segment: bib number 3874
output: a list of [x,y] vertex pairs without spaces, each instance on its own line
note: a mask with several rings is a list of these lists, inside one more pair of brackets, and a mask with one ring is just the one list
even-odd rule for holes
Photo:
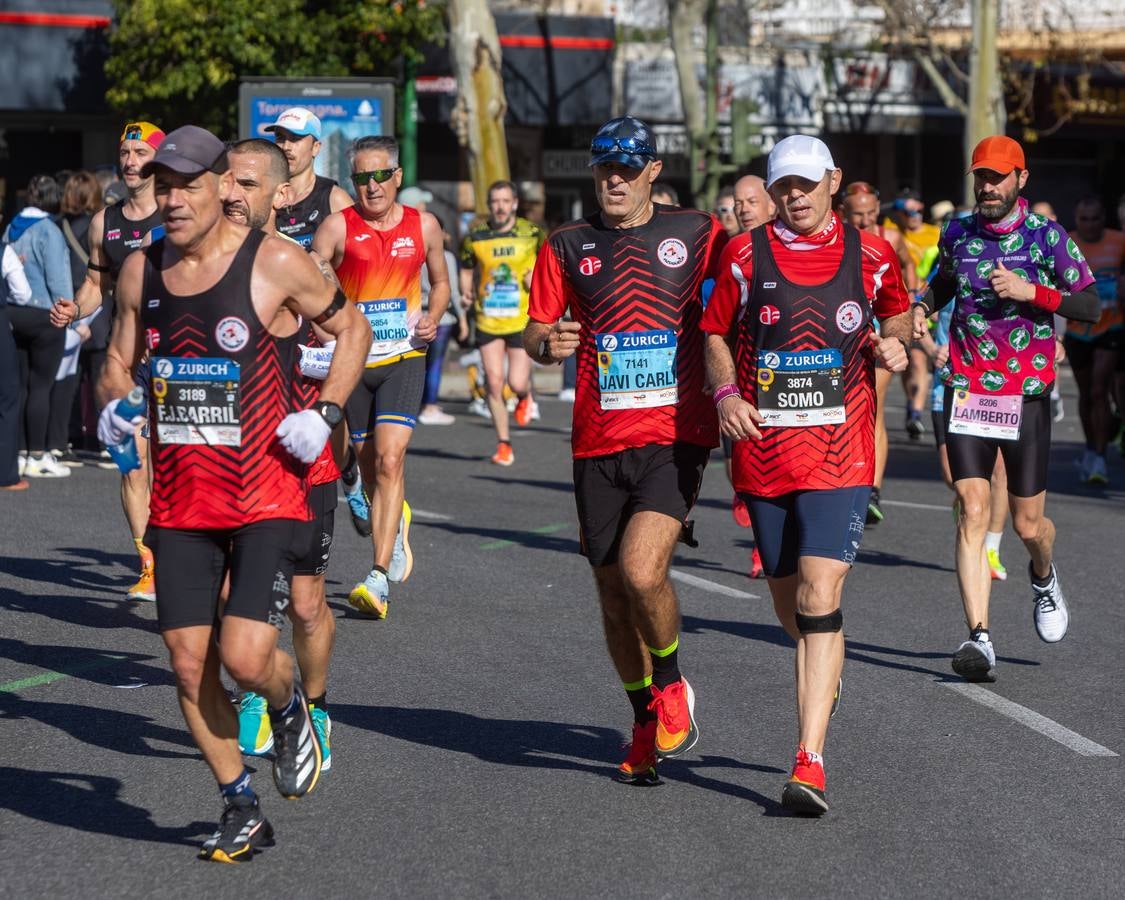
[[793,352],[768,350],[758,351],[758,408],[766,426],[807,427],[845,422],[843,361],[840,349],[828,348]]

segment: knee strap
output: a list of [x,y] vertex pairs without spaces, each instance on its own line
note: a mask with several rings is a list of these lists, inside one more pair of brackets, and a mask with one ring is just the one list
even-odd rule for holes
[[819,616],[811,616],[802,614],[798,612],[795,614],[797,629],[801,634],[818,633],[831,633],[841,631],[843,619],[841,609],[837,609],[831,613]]

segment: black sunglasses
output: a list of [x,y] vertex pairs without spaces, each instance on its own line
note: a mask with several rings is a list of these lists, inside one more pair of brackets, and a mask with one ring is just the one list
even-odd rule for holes
[[352,182],[357,186],[366,186],[371,180],[381,184],[389,180],[398,171],[398,167],[352,173],[351,178]]
[[591,143],[591,154],[602,154],[610,152],[623,152],[629,154],[646,156],[655,158],[656,154],[655,148],[645,140],[634,138],[618,138],[606,136],[594,138]]

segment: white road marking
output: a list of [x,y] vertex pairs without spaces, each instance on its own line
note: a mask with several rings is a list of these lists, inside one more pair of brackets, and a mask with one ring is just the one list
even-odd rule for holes
[[[452,521],[453,517],[445,514],[424,510],[411,506],[412,516],[418,518],[439,521]],[[346,498],[342,493],[338,497],[338,505],[347,503]]]
[[735,589],[676,569],[671,569],[669,574],[672,579],[708,591],[737,599],[761,599],[760,596]]
[[881,505],[895,506],[908,508],[932,510],[950,513],[952,508],[951,505],[944,505],[928,504],[904,501],[900,501],[885,499],[880,500]]
[[1095,757],[1118,757],[1117,753],[1099,744],[1076,733],[1056,722],[978,685],[959,682],[940,682],[945,686],[980,704],[989,708],[1061,744],[1082,756]]

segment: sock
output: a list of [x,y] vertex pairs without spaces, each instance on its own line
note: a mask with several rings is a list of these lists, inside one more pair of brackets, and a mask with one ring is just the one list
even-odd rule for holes
[[971,631],[970,636],[971,640],[977,641],[990,642],[990,631],[979,623]]
[[510,439],[500,439],[497,444],[503,445],[512,446]]
[[309,697],[308,699],[309,705],[322,710],[323,711],[327,711],[326,702],[326,692],[325,692],[315,697]]
[[624,687],[634,712],[634,721],[639,724],[644,724],[654,719],[656,715],[647,707],[652,700],[650,687],[652,683],[652,676],[647,676],[642,679],[634,682],[624,683]]
[[994,532],[988,531],[986,534],[985,546],[987,551],[999,551],[1000,546],[1003,534],[1003,532]]
[[1053,575],[1053,564],[1047,576],[1042,578],[1036,575],[1032,564],[1029,568],[1032,583],[1036,586],[1040,587],[1044,587],[1051,583]]
[[285,709],[275,709],[271,704],[267,707],[270,720],[273,727],[280,725],[284,719],[295,714],[300,709],[300,696],[295,688],[291,698]]
[[812,751],[805,751],[810,763],[819,763],[823,768],[823,758],[822,754]]
[[244,798],[257,805],[258,798],[251,786],[251,773],[245,766],[237,779],[225,784],[219,783],[220,793],[224,800],[228,801],[238,797]]
[[386,576],[387,574],[387,570],[384,566],[375,565],[373,567],[373,571],[378,572]]
[[652,662],[652,683],[658,688],[662,690],[679,680],[681,676],[678,667],[678,636],[669,646],[663,649],[648,647]]

